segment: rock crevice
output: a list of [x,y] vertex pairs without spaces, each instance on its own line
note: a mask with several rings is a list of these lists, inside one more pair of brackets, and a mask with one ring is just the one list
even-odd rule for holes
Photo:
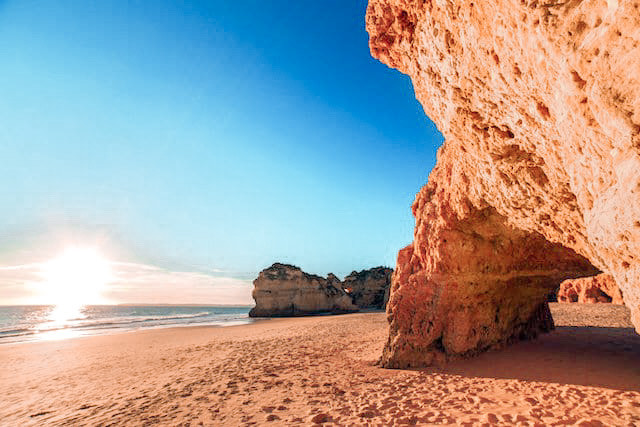
[[386,307],[389,297],[391,278],[393,271],[392,269],[380,266],[366,270],[358,271],[360,272],[353,271],[350,275],[346,276],[341,286],[351,297],[355,305],[362,309],[383,309]]

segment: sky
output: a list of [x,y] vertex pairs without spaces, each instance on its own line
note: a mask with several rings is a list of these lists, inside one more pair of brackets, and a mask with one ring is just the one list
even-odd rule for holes
[[443,138],[417,102],[409,78],[371,58],[364,23],[366,0],[321,2],[261,1],[60,1],[0,0],[0,160],[0,304],[30,303],[38,299],[28,290],[39,265],[74,244],[95,247],[119,269],[120,283],[110,289],[112,302],[203,302],[250,303],[251,279],[275,261],[296,264],[311,273],[344,275],[378,265],[394,266],[397,251],[411,242],[414,222],[409,209],[416,193],[426,181]]

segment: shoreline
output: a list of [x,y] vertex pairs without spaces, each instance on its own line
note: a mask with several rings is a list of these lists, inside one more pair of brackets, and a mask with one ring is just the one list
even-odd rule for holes
[[119,328],[107,330],[95,329],[89,329],[85,331],[81,331],[68,329],[62,329],[49,332],[43,332],[39,335],[54,334],[57,332],[73,332],[73,335],[61,338],[38,338],[30,340],[12,341],[4,341],[0,338],[0,349],[6,346],[16,346],[20,345],[44,343],[100,337],[109,336],[115,336],[125,334],[132,334],[163,330],[200,329],[200,328],[207,329],[226,328],[244,326],[248,326],[263,320],[271,320],[269,319],[257,319],[247,318],[247,321],[231,321],[226,324],[205,324],[163,325],[135,328]]
[[[203,328],[216,328],[220,327],[224,328],[238,326],[247,326],[259,322],[280,319],[290,319],[310,317],[327,317],[351,314],[382,313],[386,311],[379,309],[363,309],[358,312],[352,313],[322,313],[310,314],[292,317],[288,316],[260,317],[252,317],[240,318],[235,320],[223,321],[216,321],[197,323],[171,324],[145,326],[139,327],[127,326],[112,328],[78,328],[72,327],[48,330],[21,335],[19,337],[28,339],[12,340],[12,336],[0,337],[0,348],[9,345],[15,345],[83,338],[108,335],[127,334],[152,330],[166,329]],[[187,307],[213,307],[207,306],[197,305]],[[168,306],[169,307],[181,307],[184,305]],[[245,306],[237,306],[240,308],[245,308]]]
[[[480,423],[501,424],[599,421],[607,425],[627,425],[640,422],[640,336],[624,325],[624,312],[606,307],[586,307],[578,303],[559,308],[558,329],[533,341],[522,342],[469,359],[452,361],[441,367],[413,370],[390,370],[374,366],[387,337],[388,326],[385,313],[358,313],[334,316],[265,319],[248,325],[221,327],[198,326],[141,330],[135,333],[104,335],[57,341],[26,343],[31,345],[0,346],[0,362],[12,368],[0,371],[0,392],[5,398],[0,410],[0,419],[11,425],[105,424],[122,425],[201,423],[208,425],[309,425],[322,422],[337,425],[364,425]],[[612,326],[573,326],[571,318],[596,318],[598,313],[608,319]]]
[[88,305],[70,312],[59,311],[56,306],[12,306],[0,308],[0,346],[24,342],[34,342],[67,339],[89,336],[116,334],[141,330],[177,327],[202,326],[226,326],[251,323],[255,320],[248,317],[249,307],[207,306],[202,305],[194,306],[138,306]]

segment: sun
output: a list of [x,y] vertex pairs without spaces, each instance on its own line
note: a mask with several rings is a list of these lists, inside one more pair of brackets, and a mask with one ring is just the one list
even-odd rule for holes
[[39,284],[39,293],[42,300],[49,304],[68,307],[80,307],[84,305],[100,303],[102,299],[102,293],[107,284],[113,279],[109,261],[102,256],[97,249],[90,247],[68,247],[57,257],[42,264],[40,273],[42,280]]

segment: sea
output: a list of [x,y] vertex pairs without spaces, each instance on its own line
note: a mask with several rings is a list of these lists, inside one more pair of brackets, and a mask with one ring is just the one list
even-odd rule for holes
[[248,315],[251,306],[165,306],[93,305],[78,307],[43,306],[0,306],[0,344],[34,341],[59,340],[89,335],[107,334],[145,329],[193,326],[227,326],[252,323]]

